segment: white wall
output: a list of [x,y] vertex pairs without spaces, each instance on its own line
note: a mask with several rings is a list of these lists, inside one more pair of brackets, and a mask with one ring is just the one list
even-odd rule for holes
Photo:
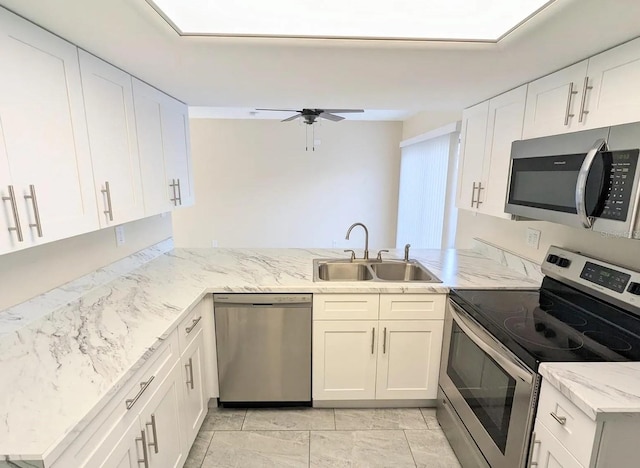
[[195,206],[173,213],[175,246],[210,247],[215,239],[221,247],[327,247],[349,245],[361,249],[363,244],[360,229],[354,230],[350,242],[344,241],[346,230],[353,222],[361,221],[369,227],[371,248],[394,246],[395,240],[402,123],[361,121],[324,122],[315,125],[315,138],[321,141],[315,152],[305,150],[305,134],[308,127],[294,122],[283,123],[272,120],[230,120],[192,119],[190,123],[196,199]]
[[0,256],[0,311],[6,308],[36,296],[154,244],[171,236],[171,217],[155,216],[125,224],[125,244],[120,247],[116,246],[114,228],[109,228]]
[[[473,237],[478,237],[525,257],[541,263],[550,244],[582,252],[588,255],[605,259],[633,269],[640,270],[640,240],[634,240],[604,237],[601,234],[546,222],[538,221],[512,221],[479,214],[475,214],[466,210],[459,210],[456,244],[456,248],[469,248]],[[527,226],[541,231],[540,246],[537,250],[527,246],[525,240]]]
[[403,122],[402,135],[402,139],[405,140],[430,131],[454,122],[461,120],[462,116],[462,110],[458,111],[442,111],[438,112],[432,111],[425,111],[418,113],[407,119]]

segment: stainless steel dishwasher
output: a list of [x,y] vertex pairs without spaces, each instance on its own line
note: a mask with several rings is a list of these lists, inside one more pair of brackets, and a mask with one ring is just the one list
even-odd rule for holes
[[236,406],[256,404],[269,405],[303,405],[311,403],[311,341],[312,319],[312,294],[291,295],[287,294],[215,294],[214,299],[217,352],[220,392],[220,404],[224,406]]

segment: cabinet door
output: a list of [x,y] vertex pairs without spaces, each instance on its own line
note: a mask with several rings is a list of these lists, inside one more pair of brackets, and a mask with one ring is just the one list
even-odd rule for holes
[[531,138],[577,131],[585,127],[579,121],[578,115],[583,82],[587,72],[587,60],[581,62],[539,79],[528,84],[523,132],[523,138]]
[[[86,127],[77,51],[75,46],[0,8],[0,54],[2,62],[0,77],[0,160],[0,192],[3,198],[8,196],[8,185],[13,185],[24,241],[19,243],[16,233],[7,231],[7,225],[15,226],[11,203],[3,199],[0,221],[0,253],[87,232],[98,228],[95,196],[93,192],[92,169]],[[36,203],[41,229],[41,237],[36,226]],[[31,184],[36,195],[35,201],[31,197]]]
[[107,63],[83,51],[79,51],[87,121],[94,173],[95,188],[98,201],[100,225],[104,227],[123,223],[144,217],[144,209],[133,100],[131,76]]
[[379,328],[381,335],[378,351],[376,399],[437,399],[438,376],[443,335],[443,320],[428,320],[426,321],[380,321]]
[[181,359],[183,376],[182,381],[184,393],[184,405],[181,414],[184,422],[185,438],[186,445],[190,446],[194,441],[207,412],[207,400],[204,387],[204,360],[203,331],[201,328],[194,339],[185,351]]
[[[83,467],[90,468],[138,468],[142,465],[137,460],[144,460],[145,455],[144,444],[147,440],[147,431],[141,432],[139,425],[139,421],[136,417],[123,434],[119,426],[106,437],[104,442],[97,448],[92,456]],[[148,449],[146,455],[148,458]]]
[[171,211],[177,204],[177,191],[174,195],[173,188],[169,185],[171,181],[167,174],[168,163],[163,144],[162,109],[166,95],[145,83],[133,78],[133,92],[135,108],[135,116],[138,144],[145,211],[145,216]]
[[585,102],[580,116],[584,122],[586,128],[594,128],[638,121],[640,120],[640,39],[636,39],[625,44],[590,58],[588,64],[588,73],[589,85],[593,89],[586,89]]
[[485,148],[489,101],[484,102],[464,110],[461,133],[460,158],[458,184],[458,190],[456,200],[456,207],[462,209],[475,210],[475,201],[478,195],[477,184],[481,182],[482,171],[485,154]]
[[175,179],[177,184],[176,190],[178,194],[178,206],[188,206],[193,204],[195,199],[194,192],[192,168],[190,154],[190,142],[188,110],[186,105],[168,96],[161,109],[163,144],[167,165],[167,175],[171,180]]
[[313,321],[313,400],[369,400],[375,398],[376,364],[376,349],[379,344],[377,321]]
[[554,436],[549,433],[545,426],[536,420],[535,430],[533,435],[534,439],[533,453],[531,459],[531,465],[540,468],[584,468]]
[[510,219],[510,215],[504,213],[506,195],[508,190],[511,148],[512,142],[522,138],[523,125],[527,88],[526,84],[490,100],[489,105],[486,143],[483,170],[483,189],[479,195],[480,199],[479,211],[486,214]]
[[183,397],[182,389],[183,383],[181,366],[175,365],[170,373],[160,385],[148,403],[142,410],[140,414],[141,429],[146,430],[149,462],[150,468],[181,468],[185,460],[188,449],[182,432],[180,415],[182,411]]

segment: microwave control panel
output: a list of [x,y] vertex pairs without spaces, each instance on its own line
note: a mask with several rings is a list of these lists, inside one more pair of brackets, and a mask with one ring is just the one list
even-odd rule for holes
[[633,150],[611,151],[612,159],[611,169],[608,182],[607,195],[602,213],[597,217],[621,221],[626,221],[631,200],[631,193],[635,174],[638,162],[639,150],[634,148]]

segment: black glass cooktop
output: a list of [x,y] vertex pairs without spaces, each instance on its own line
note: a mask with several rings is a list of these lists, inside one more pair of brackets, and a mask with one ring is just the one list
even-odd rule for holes
[[640,361],[640,318],[623,310],[574,289],[546,276],[540,291],[506,290],[453,290],[450,297],[525,363],[536,371],[541,362],[586,361]]

